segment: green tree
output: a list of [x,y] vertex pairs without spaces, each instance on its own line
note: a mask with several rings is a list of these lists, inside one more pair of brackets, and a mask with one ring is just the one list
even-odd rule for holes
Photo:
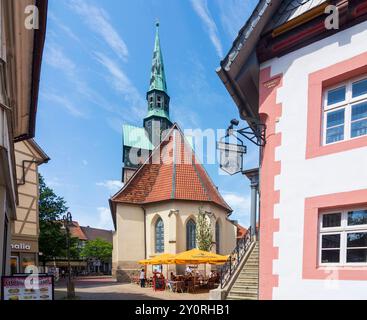
[[98,260],[102,262],[108,262],[112,257],[112,244],[102,239],[98,238],[94,239],[96,240],[87,241],[85,245],[81,251],[81,257],[85,258],[86,259],[93,259]]
[[65,256],[66,248],[66,238],[65,233],[62,229],[62,224],[60,220],[67,211],[66,201],[61,197],[57,196],[52,189],[47,186],[42,176],[40,174],[39,179],[39,224],[40,228],[39,245],[39,249],[42,254],[41,258],[45,266],[46,261],[55,259],[57,257]]
[[211,250],[213,244],[212,243],[213,235],[209,219],[207,218],[207,214],[204,212],[202,208],[199,208],[199,213],[197,221],[196,230],[196,235],[197,245],[200,250],[209,251]]

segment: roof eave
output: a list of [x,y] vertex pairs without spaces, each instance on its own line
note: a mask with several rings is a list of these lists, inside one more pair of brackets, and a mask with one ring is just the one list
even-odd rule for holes
[[254,11],[241,30],[233,43],[232,47],[224,59],[220,62],[220,67],[216,70],[218,75],[229,93],[239,109],[240,117],[244,120],[248,122],[251,127],[254,127],[254,123],[258,122],[258,115],[256,111],[259,107],[255,105],[250,106],[250,103],[239,85],[238,81],[241,74],[245,74],[244,65],[248,70],[252,65],[245,66],[256,51],[256,46],[263,30],[266,26],[273,12],[280,5],[281,1],[277,0],[260,0]]
[[36,123],[36,117],[38,101],[41,72],[41,68],[46,34],[47,20],[48,0],[36,0],[35,4],[39,11],[39,29],[34,31],[34,40],[32,72],[31,95],[29,110],[28,129],[26,133],[21,135],[14,138],[14,141],[17,142],[27,140],[35,137]]

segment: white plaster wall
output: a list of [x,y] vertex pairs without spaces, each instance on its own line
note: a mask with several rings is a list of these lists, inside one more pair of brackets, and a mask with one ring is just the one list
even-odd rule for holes
[[144,212],[141,207],[137,206],[122,205],[118,204],[116,211],[116,221],[117,229],[113,236],[113,259],[113,263],[128,263],[137,264],[137,261],[145,258],[144,245]]
[[279,259],[273,262],[273,273],[279,275],[279,287],[273,290],[273,299],[367,299],[367,281],[342,281],[302,280],[303,232],[304,208],[304,199],[313,196],[363,189],[367,189],[367,171],[366,167],[367,147],[334,154],[307,160],[305,159],[306,147],[308,87],[308,74],[353,57],[367,51],[367,21],[344,31],[282,57],[265,63],[262,68],[271,66],[272,75],[283,73],[283,87],[278,90],[277,102],[282,103],[283,111],[280,121],[277,125],[277,131],[282,133],[282,145],[276,149],[276,159],[281,161],[281,174],[275,178],[275,189],[280,191],[280,203],[275,206],[275,218],[280,218],[280,231],[274,234],[274,245],[279,247]]
[[[196,221],[200,206],[205,211],[214,214],[215,219],[220,219],[222,227],[220,232],[221,250],[220,254],[228,254],[232,252],[235,247],[237,231],[235,226],[226,219],[227,215],[226,211],[214,205],[188,201],[168,201],[163,203],[150,204],[145,206],[146,236],[146,246],[147,258],[151,258],[157,255],[155,251],[155,236],[154,232],[155,224],[158,218],[162,218],[164,225],[165,253],[171,253],[176,254],[187,250],[186,245],[186,223],[191,217]],[[144,229],[144,207],[118,204],[116,212],[116,230],[113,236],[113,254],[112,256],[114,268],[120,267],[126,270],[137,270],[138,266],[137,261],[145,259]],[[184,266],[178,267],[170,266],[168,271],[179,272],[183,272]],[[177,212],[176,218],[172,220],[169,216],[171,211]],[[213,223],[213,241],[215,236],[215,223]],[[167,270],[166,266],[163,266],[164,274],[166,274]],[[151,267],[149,267],[147,272],[151,272]],[[215,244],[212,249],[215,253]],[[174,225],[169,222],[174,221]]]
[[[220,219],[222,228],[220,233],[221,249],[221,254],[229,254],[235,248],[236,238],[236,228],[233,224],[226,220],[227,215],[225,211],[216,206],[208,204],[203,205],[199,203],[184,201],[173,201],[157,204],[151,204],[146,207],[147,233],[147,249],[148,257],[155,256],[154,226],[159,215],[164,222],[165,232],[165,253],[178,253],[186,251],[186,224],[189,219],[192,218],[196,221],[200,206],[202,206],[203,211],[210,212],[215,215],[216,219]],[[169,244],[169,213],[172,211],[178,211],[176,228],[177,232],[176,237],[176,246],[173,250],[173,246]],[[215,246],[211,249],[215,252]]]

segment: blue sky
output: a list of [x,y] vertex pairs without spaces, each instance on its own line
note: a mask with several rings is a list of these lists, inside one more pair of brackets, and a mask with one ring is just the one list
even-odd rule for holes
[[[237,109],[215,72],[221,59],[228,51],[239,30],[243,25],[256,4],[255,0],[95,0],[50,0],[48,26],[41,83],[36,140],[50,157],[51,161],[40,169],[50,187],[59,195],[65,198],[74,217],[80,224],[109,229],[113,228],[108,205],[108,198],[118,190],[122,165],[122,124],[127,123],[140,126],[147,111],[145,95],[148,89],[155,30],[155,22],[158,18],[161,24],[160,33],[166,71],[168,89],[171,99],[170,111],[172,120],[179,123],[183,129],[199,128],[225,129],[232,118],[239,118]],[[219,173],[219,165],[205,166],[221,193],[234,210],[232,217],[245,225],[249,225],[249,183],[242,175],[226,176]],[[249,153],[246,157],[245,166],[249,169],[256,166],[257,150],[249,144]]]

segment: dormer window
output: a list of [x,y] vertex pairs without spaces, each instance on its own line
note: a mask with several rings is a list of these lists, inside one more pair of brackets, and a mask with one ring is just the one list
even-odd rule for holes
[[149,106],[152,107],[153,107],[154,101],[154,100],[153,96],[150,96],[149,101]]

